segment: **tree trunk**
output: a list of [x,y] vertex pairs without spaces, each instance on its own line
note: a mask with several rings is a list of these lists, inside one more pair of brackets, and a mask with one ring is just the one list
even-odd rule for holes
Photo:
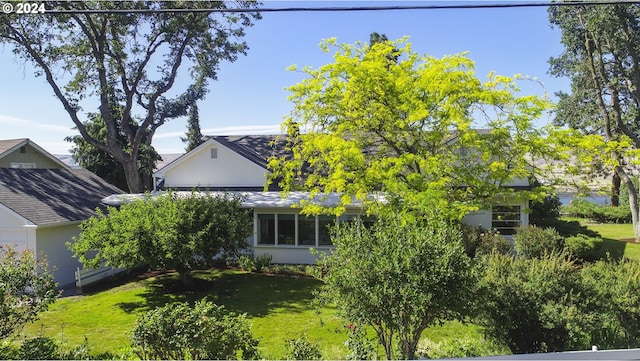
[[133,164],[129,158],[129,162],[122,162],[127,183],[129,189],[129,193],[143,193],[145,190],[138,166],[137,164]]
[[640,244],[640,210],[638,204],[638,194],[636,188],[631,179],[621,167],[617,167],[616,172],[624,183],[626,187],[629,198],[629,205],[631,210],[634,233],[635,242]]
[[619,201],[621,181],[620,177],[615,173],[614,173],[612,177],[611,194],[611,206],[614,207],[618,207],[619,205]]
[[185,289],[189,290],[193,288],[194,286],[194,281],[192,276],[190,270],[184,270],[182,271],[178,271],[179,277],[185,287]]

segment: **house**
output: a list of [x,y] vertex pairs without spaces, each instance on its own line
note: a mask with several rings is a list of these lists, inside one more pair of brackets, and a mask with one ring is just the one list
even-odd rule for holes
[[103,206],[100,200],[107,196],[121,192],[118,188],[107,183],[92,173],[84,169],[72,169],[28,139],[0,140],[0,244],[13,244],[20,250],[27,248],[34,250],[38,258],[45,257],[52,268],[55,281],[62,287],[75,282],[75,270],[82,265],[73,257],[65,244],[80,234],[79,223],[95,214],[95,208]]
[[[310,248],[326,252],[332,247],[330,234],[327,229],[327,225],[358,217],[364,217],[359,204],[348,205],[346,213],[338,218],[326,215],[310,216],[303,215],[293,206],[309,195],[302,192],[294,192],[284,199],[273,185],[265,193],[264,188],[268,175],[267,162],[269,157],[286,155],[283,137],[272,135],[248,135],[244,136],[210,136],[201,145],[153,173],[157,191],[171,189],[175,191],[189,191],[195,189],[213,191],[231,191],[240,192],[244,198],[243,206],[253,210],[254,223],[252,236],[248,241],[256,255],[268,253],[272,256],[274,263],[312,264],[317,258],[310,252]],[[528,225],[528,200],[523,198],[509,201],[490,210],[475,212],[466,216],[463,221],[469,224],[498,229],[504,235],[510,236],[517,227]],[[325,205],[337,204],[337,194],[322,200]],[[528,180],[515,180],[513,187],[529,187]],[[122,201],[115,197],[104,201],[118,204]]]

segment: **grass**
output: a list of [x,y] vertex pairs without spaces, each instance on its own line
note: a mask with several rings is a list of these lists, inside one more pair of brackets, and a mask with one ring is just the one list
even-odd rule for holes
[[589,229],[599,233],[604,240],[602,248],[598,251],[597,255],[604,258],[608,254],[615,259],[627,258],[631,259],[640,260],[640,243],[627,242],[627,240],[634,238],[633,228],[631,224],[611,224],[591,223],[585,219],[575,218],[566,218],[566,220],[574,220],[585,226]]
[[[228,310],[246,314],[252,322],[252,333],[261,340],[259,346],[264,359],[284,359],[286,352],[285,341],[306,334],[311,342],[319,345],[324,359],[344,359],[348,352],[344,345],[347,335],[344,325],[336,316],[335,309],[327,306],[318,312],[311,303],[313,299],[312,291],[319,287],[319,281],[307,277],[272,276],[235,270],[214,270],[195,273],[199,290],[194,292],[184,292],[174,289],[177,279],[177,274],[168,273],[115,285],[108,285],[108,289],[60,299],[41,315],[38,321],[26,326],[20,337],[48,336],[57,341],[65,351],[83,343],[86,338],[92,354],[110,352],[116,355],[126,354],[130,344],[129,336],[137,317],[146,311],[170,302],[198,300],[204,298],[225,306]],[[449,337],[481,337],[482,333],[479,327],[452,322],[425,330],[425,337],[437,342]]]

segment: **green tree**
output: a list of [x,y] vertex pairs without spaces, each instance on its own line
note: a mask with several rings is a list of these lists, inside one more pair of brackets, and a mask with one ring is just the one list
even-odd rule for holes
[[187,143],[187,145],[184,151],[188,152],[194,149],[199,145],[203,143],[203,136],[201,132],[198,107],[195,102],[189,106],[188,121],[188,126],[186,134],[186,137],[181,137],[182,142]]
[[153,199],[138,200],[123,205],[119,208],[110,208],[106,214],[98,211],[98,215],[83,222],[80,227],[82,231],[69,246],[75,256],[88,268],[95,268],[104,264],[115,267],[130,268],[145,264],[156,269],[172,269],[177,271],[186,287],[192,286],[191,270],[212,267],[220,257],[236,257],[239,251],[249,246],[246,241],[251,231],[251,219],[248,213],[240,207],[240,200],[233,197],[217,197],[192,193],[188,196],[169,194]]
[[[62,10],[64,14],[43,14],[28,16],[17,14],[4,14],[0,19],[0,42],[10,45],[17,57],[35,65],[37,76],[44,76],[76,127],[87,143],[109,154],[122,165],[129,190],[136,193],[144,190],[140,168],[141,155],[143,144],[150,144],[157,129],[168,121],[186,115],[188,105],[205,96],[209,80],[215,80],[220,64],[225,61],[234,62],[239,55],[246,53],[247,45],[241,39],[244,35],[244,28],[252,25],[252,20],[260,18],[258,13],[187,12],[160,11],[168,9],[208,9],[221,10],[230,7],[257,8],[258,3],[251,1],[224,2],[220,1],[121,1],[115,2],[93,1],[52,1],[46,3],[46,7]],[[106,127],[106,141],[94,138],[79,115],[83,103],[99,103],[99,112]],[[110,101],[114,91],[122,95],[121,116],[116,119],[111,112]],[[192,83],[180,92],[174,86],[179,74],[187,68]],[[123,150],[118,138],[122,133],[126,137],[127,147]]]
[[[447,56],[441,59],[415,54],[406,39],[377,42],[373,44],[338,45],[333,38],[321,44],[324,51],[337,47],[333,62],[315,69],[303,68],[308,78],[289,88],[294,109],[283,125],[287,131],[287,145],[294,157],[273,158],[270,162],[271,182],[277,182],[286,191],[305,189],[315,195],[336,192],[342,194],[342,204],[335,209],[336,213],[343,211],[343,206],[356,200],[369,205],[371,193],[384,192],[390,204],[419,213],[433,208],[445,211],[450,218],[459,218],[470,211],[485,208],[492,202],[515,194],[514,188],[503,187],[515,179],[527,179],[537,172],[530,160],[548,156],[548,143],[542,140],[544,133],[531,125],[550,106],[546,100],[536,96],[516,97],[517,79],[491,74],[484,83],[474,74],[472,61],[464,55]],[[321,211],[317,202],[304,203],[307,211],[313,213]],[[479,132],[475,127],[490,128]]]
[[549,7],[549,18],[552,25],[560,28],[565,49],[563,54],[550,60],[552,75],[571,78],[571,93],[559,93],[560,100],[557,109],[555,123],[569,126],[584,134],[595,135],[602,138],[585,147],[572,149],[581,151],[575,159],[581,172],[585,172],[583,165],[587,163],[597,170],[614,173],[614,189],[619,181],[625,185],[629,198],[636,240],[640,242],[640,210],[638,206],[638,189],[632,182],[631,171],[637,161],[640,140],[640,4],[621,4],[601,5],[585,4],[580,6],[562,7]]
[[47,262],[37,260],[32,251],[26,250],[19,252],[12,246],[0,245],[0,341],[12,335],[27,323],[36,320],[39,313],[47,309],[49,305],[53,303],[58,296],[52,274],[48,269]]
[[388,359],[393,359],[398,351],[402,359],[414,359],[418,342],[424,329],[447,319],[460,319],[469,306],[473,286],[475,282],[470,259],[466,255],[461,243],[461,233],[456,226],[441,220],[435,214],[427,224],[409,223],[393,218],[381,219],[369,229],[358,223],[341,223],[333,240],[335,248],[330,255],[320,257],[317,277],[324,282],[321,293],[322,299],[336,305],[338,311],[345,321],[357,325],[373,327]]
[[[128,190],[127,182],[123,166],[110,154],[92,145],[88,142],[80,135],[66,137],[65,141],[75,144],[71,150],[71,154],[75,162],[80,166],[89,170],[108,182],[118,187],[123,190]],[[149,137],[144,137],[140,146],[139,165],[139,170],[145,190],[152,188],[152,176],[156,161],[160,159],[160,156],[151,145]],[[86,130],[93,138],[103,142],[107,142],[107,129],[100,113],[88,113],[89,120],[84,123]],[[125,126],[121,122],[120,116],[122,109],[118,104],[117,99],[113,99],[110,103],[111,111],[112,115],[123,128]],[[126,134],[119,132],[117,135],[117,140],[120,147],[126,151],[128,144]],[[133,122],[129,125],[131,132],[135,132],[138,125]]]

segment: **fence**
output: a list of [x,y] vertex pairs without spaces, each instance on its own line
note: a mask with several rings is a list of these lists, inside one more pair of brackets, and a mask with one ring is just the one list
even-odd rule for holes
[[125,270],[124,269],[108,267],[103,267],[96,269],[81,269],[78,267],[75,273],[76,285],[79,289],[89,285],[100,281],[108,277],[111,277]]

